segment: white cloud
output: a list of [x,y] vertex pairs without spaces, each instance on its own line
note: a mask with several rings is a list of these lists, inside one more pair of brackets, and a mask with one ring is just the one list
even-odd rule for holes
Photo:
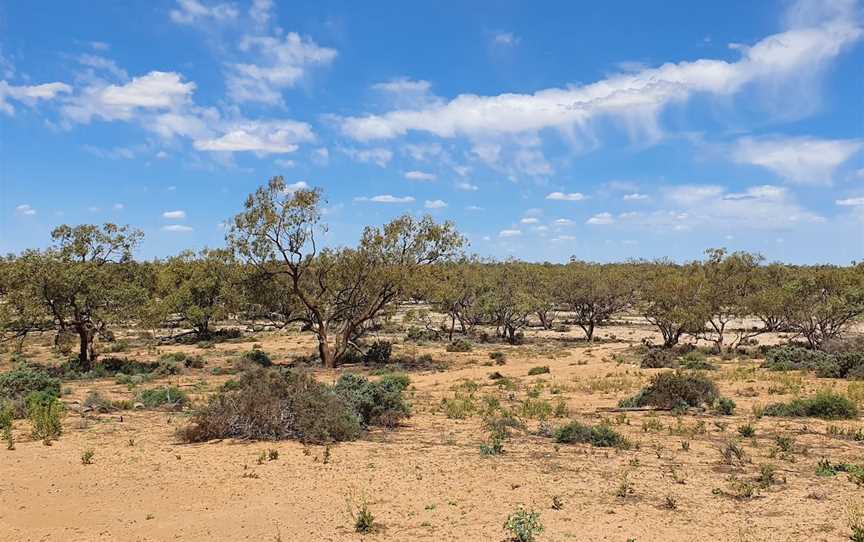
[[273,9],[274,5],[273,0],[253,0],[249,10],[250,17],[254,22],[260,26],[263,26],[267,24],[272,16],[271,10]]
[[291,32],[283,37],[275,36],[245,36],[240,43],[240,50],[253,56],[254,61],[246,63],[232,63],[227,65],[226,83],[229,95],[235,102],[258,102],[273,105],[282,103],[282,90],[296,85],[306,74],[308,69],[314,66],[324,66],[330,64],[338,54],[336,50],[320,46],[310,39],[305,39],[296,33]]
[[162,213],[162,217],[166,219],[174,220],[178,220],[185,219],[186,215],[185,211],[181,210],[176,210],[174,211],[167,211]]
[[435,200],[425,200],[424,207],[428,209],[441,209],[447,207],[447,203],[442,200],[439,199]]
[[667,198],[675,204],[683,206],[691,206],[709,200],[715,199],[721,195],[725,190],[723,187],[714,185],[682,185],[668,190],[666,194]]
[[36,214],[36,210],[32,206],[28,204],[21,204],[16,207],[15,212],[19,215],[28,216],[32,216]]
[[342,152],[354,160],[363,163],[372,163],[381,167],[386,167],[392,158],[393,154],[389,149],[383,148],[366,148],[362,149],[350,148],[339,148]]
[[740,58],[733,61],[705,59],[664,64],[658,67],[617,74],[589,84],[544,89],[531,94],[508,93],[490,96],[462,94],[448,101],[421,108],[395,109],[385,113],[341,118],[341,130],[348,136],[361,141],[392,139],[413,131],[430,133],[443,138],[466,137],[478,141],[509,135],[535,133],[548,128],[558,129],[570,140],[593,139],[592,124],[602,118],[616,121],[633,139],[653,141],[661,137],[660,116],[667,105],[685,102],[695,94],[726,98],[748,89],[764,90],[782,98],[790,89],[800,93],[810,90],[829,63],[862,36],[854,6],[847,3],[847,9],[833,13],[831,17],[811,16],[807,25],[795,24],[783,32],[768,36],[751,46],[735,46]]
[[146,75],[134,78],[130,82],[123,85],[114,85],[94,84],[82,90],[80,94],[69,100],[63,108],[64,114],[71,120],[81,123],[88,123],[95,117],[105,120],[130,120],[137,111],[146,110],[176,110],[187,103],[196,86],[194,82],[183,82],[180,73],[152,71]]
[[379,195],[371,197],[358,197],[353,200],[360,202],[389,203],[395,203],[399,204],[406,203],[413,203],[416,199],[410,196],[400,197],[393,196],[393,195],[386,194],[384,195]]
[[521,236],[522,234],[521,230],[515,229],[504,229],[499,232],[499,237],[505,238],[510,237],[514,237]]
[[170,225],[166,225],[161,228],[163,231],[176,232],[184,233],[185,232],[189,232],[193,231],[193,228],[189,226],[178,224],[172,224]]
[[422,80],[414,80],[404,77],[400,77],[389,81],[375,84],[371,87],[378,91],[398,94],[403,93],[426,93],[431,89],[431,85],[428,81]]
[[82,146],[85,151],[97,157],[115,160],[122,159],[133,159],[141,148],[123,147],[116,147],[105,149],[86,144]]
[[556,219],[554,222],[555,225],[564,227],[573,225],[574,221],[569,219],[563,218],[559,219]]
[[94,69],[95,70],[105,72],[114,77],[121,79],[128,79],[128,73],[117,65],[113,60],[97,55],[87,54],[83,54],[77,57],[77,61],[83,65]]
[[522,218],[519,223],[526,224],[535,224],[539,223],[539,219],[534,217],[525,217],[527,218]]
[[286,185],[285,190],[286,193],[293,193],[299,190],[308,190],[310,187],[310,185],[304,181],[300,181]]
[[472,184],[468,182],[460,182],[456,184],[456,188],[460,190],[467,191],[475,191],[479,190],[479,186]]
[[623,196],[623,201],[638,201],[647,200],[648,196],[644,194],[634,192],[634,193],[627,194]]
[[840,199],[835,201],[836,205],[843,206],[864,206],[864,197],[854,197],[852,198]]
[[125,205],[121,203],[115,203],[112,207],[113,210],[117,211],[121,211],[125,209]]
[[503,47],[513,47],[517,45],[521,40],[520,38],[511,32],[498,32],[492,35],[492,44],[496,46]]
[[172,9],[169,13],[170,19],[177,24],[191,24],[208,20],[219,22],[229,21],[237,18],[238,14],[237,10],[232,4],[226,3],[215,3],[208,5],[197,0],[177,0],[178,9]]
[[224,152],[249,151],[266,154],[290,153],[297,150],[299,142],[313,141],[315,137],[310,126],[306,123],[289,120],[279,121],[249,121],[228,127],[227,132],[220,137],[213,139],[197,140],[193,143],[196,149],[206,151],[220,151]]
[[563,201],[581,201],[587,198],[583,193],[574,193],[552,192],[547,195],[546,198],[548,200]]
[[318,165],[324,166],[329,163],[329,151],[326,147],[322,147],[314,150],[311,157],[312,161]]
[[738,140],[733,149],[733,158],[736,162],[754,165],[768,169],[789,182],[801,184],[827,184],[831,182],[835,170],[864,146],[863,140],[840,140],[820,139],[809,137],[784,137],[776,136],[763,138],[743,138]]
[[405,179],[413,181],[432,181],[436,179],[436,175],[435,174],[419,171],[413,170],[415,171],[409,171],[404,174]]
[[614,223],[615,221],[612,215],[608,212],[601,212],[590,217],[586,222],[586,224],[593,225],[606,225]]
[[68,93],[72,91],[72,87],[64,83],[57,82],[37,85],[26,86],[18,86],[12,85],[4,81],[0,81],[0,112],[10,115],[14,115],[15,110],[10,101],[11,99],[31,107],[41,100],[52,100],[59,94],[64,93]]
[[467,211],[474,212],[480,212],[484,210],[484,208],[479,206],[474,205],[470,205],[465,207],[466,212]]
[[437,143],[424,143],[420,144],[407,144],[402,147],[403,152],[410,156],[414,159],[420,161],[427,161],[433,158],[439,157],[443,153],[443,149],[441,145]]

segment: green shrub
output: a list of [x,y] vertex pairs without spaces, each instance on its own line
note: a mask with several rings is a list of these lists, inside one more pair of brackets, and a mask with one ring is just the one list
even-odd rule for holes
[[305,442],[318,443],[353,440],[361,433],[360,421],[342,396],[338,394],[330,387],[301,372],[271,368],[255,368],[240,375],[238,388],[230,391],[223,391],[211,396],[208,404],[193,414],[192,423],[180,430],[178,436],[186,442],[197,442],[220,438],[241,438],[257,440],[294,439]]
[[724,397],[719,397],[715,403],[714,408],[718,414],[727,416],[734,414],[736,407],[736,403],[732,399]]
[[504,352],[498,351],[494,351],[489,353],[489,358],[494,361],[498,365],[502,365],[506,364],[506,356]]
[[27,416],[33,425],[32,434],[35,439],[39,439],[48,442],[60,436],[62,432],[61,419],[63,410],[63,406],[56,396],[49,392],[45,391],[34,391],[27,396],[26,401],[26,406]]
[[577,421],[573,421],[568,424],[558,428],[553,434],[555,442],[567,444],[580,443],[589,443],[597,447],[610,447],[625,448],[629,447],[629,443],[626,438],[606,424],[602,424],[597,426],[591,426],[583,424]]
[[674,349],[655,347],[650,347],[643,355],[640,364],[640,368],[676,368],[678,355]]
[[381,364],[389,362],[392,352],[392,344],[388,341],[375,341],[368,349],[364,356],[364,363]]
[[829,390],[823,390],[808,398],[797,398],[787,403],[777,403],[770,405],[764,409],[764,416],[795,417],[812,417],[830,420],[856,418],[858,414],[857,405],[847,397]]
[[272,366],[272,361],[268,354],[262,350],[258,349],[253,349],[240,354],[239,363],[243,366],[256,365],[262,367],[268,367]]
[[389,427],[395,427],[401,420],[410,416],[410,409],[402,394],[411,381],[406,375],[387,375],[376,381],[371,381],[364,377],[350,373],[344,373],[338,380],[334,388],[336,393],[343,398],[363,426],[378,425]]
[[777,371],[804,370],[815,370],[821,365],[830,361],[830,356],[820,351],[812,350],[798,346],[792,345],[787,345],[768,349],[765,354],[765,360],[761,366],[770,370]]
[[82,406],[87,409],[100,413],[108,413],[117,410],[117,407],[114,402],[106,398],[97,391],[91,390],[84,399]]
[[550,373],[550,368],[547,366],[536,366],[529,369],[528,374],[529,376],[533,376],[542,374],[546,374]]
[[438,334],[433,331],[424,329],[414,326],[412,326],[407,330],[406,339],[413,342],[419,342],[434,341],[438,339]]
[[857,352],[843,352],[832,356],[826,361],[820,364],[816,369],[816,376],[823,378],[833,378],[864,379],[864,350]]
[[540,513],[526,510],[520,506],[517,511],[510,515],[507,519],[503,528],[512,533],[514,542],[533,542],[539,534],[543,533],[544,527],[540,521]]
[[189,399],[186,393],[175,386],[164,386],[140,391],[135,399],[146,407],[151,408],[165,407],[171,409],[180,409],[189,403]]
[[56,397],[60,397],[61,385],[60,380],[51,376],[44,370],[36,366],[22,364],[9,371],[0,374],[0,399],[5,399],[11,401],[23,401],[31,392],[44,392]]
[[458,338],[447,345],[446,350],[449,352],[469,352],[473,350],[473,346],[471,342],[467,340],[462,338]]
[[704,375],[675,371],[669,371],[655,375],[650,384],[634,396],[621,401],[619,405],[625,408],[651,406],[668,409],[687,407],[699,407],[704,404],[711,405],[718,399],[719,393],[716,384]]
[[716,370],[717,366],[709,362],[708,361],[706,355],[702,352],[698,350],[692,350],[678,359],[678,364],[680,368],[690,370]]
[[0,402],[0,430],[4,430],[12,427],[14,416],[15,418],[15,409],[11,402]]

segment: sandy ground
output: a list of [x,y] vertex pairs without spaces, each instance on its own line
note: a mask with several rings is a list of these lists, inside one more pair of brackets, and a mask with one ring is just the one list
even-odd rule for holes
[[[81,414],[78,403],[93,388],[116,399],[133,397],[135,393],[109,379],[66,383],[64,434],[49,447],[29,438],[29,422],[15,422],[15,450],[0,449],[0,540],[117,541],[209,540],[308,541],[507,540],[502,524],[520,504],[540,512],[545,529],[539,540],[617,541],[821,541],[848,540],[845,507],[864,497],[845,474],[825,478],[816,476],[816,464],[823,456],[834,462],[861,461],[862,444],[828,435],[828,421],[751,418],[751,408],[828,386],[843,391],[848,383],[752,370],[757,361],[725,361],[715,375],[723,393],[738,402],[737,414],[728,418],[705,414],[681,416],[639,412],[622,415],[598,411],[637,391],[655,371],[620,362],[629,345],[654,332],[640,325],[603,328],[601,336],[619,340],[592,346],[560,340],[563,334],[546,334],[543,340],[522,346],[479,345],[470,353],[446,353],[441,346],[397,345],[396,352],[416,349],[448,364],[446,371],[413,373],[409,395],[415,415],[396,431],[375,430],[359,441],[331,446],[325,463],[325,448],[292,442],[250,442],[220,441],[194,445],[178,444],[173,432],[186,421],[186,414],[139,410],[103,415]],[[594,424],[607,417],[639,447],[624,451],[580,445],[556,445],[552,440],[532,434],[540,422],[527,419],[528,432],[517,432],[506,442],[503,456],[481,457],[478,446],[487,438],[480,416],[449,420],[439,405],[468,380],[478,385],[474,396],[494,395],[509,406],[516,406],[539,381],[544,383],[539,399],[565,400],[573,418]],[[210,367],[226,365],[232,356],[251,347],[250,343],[218,345],[209,351],[177,346],[159,351],[187,350],[205,355],[209,366],[148,384],[177,383],[200,401],[228,377],[210,375]],[[311,351],[311,338],[294,334],[262,333],[253,338],[278,361]],[[730,497],[730,476],[752,482],[765,462],[775,465],[779,481],[749,500]],[[738,435],[736,427],[750,422],[756,427],[756,437],[740,439],[749,461],[739,468],[721,464],[718,446]],[[350,510],[365,501],[376,520],[376,533],[363,536],[354,533]],[[495,370],[520,382],[518,391],[500,390],[487,376]],[[794,436],[794,451],[778,455],[775,436]],[[507,365],[489,366],[489,351],[505,351]],[[548,364],[551,374],[527,377],[529,367]],[[616,495],[626,476],[632,491],[624,498]],[[331,382],[339,373],[317,370],[316,377]],[[279,459],[259,461],[260,453],[276,449]],[[81,454],[92,448],[93,464],[82,464]],[[153,360],[154,351],[122,354]],[[863,426],[858,421],[833,424],[854,429]],[[564,502],[560,511],[552,508],[553,496]]]

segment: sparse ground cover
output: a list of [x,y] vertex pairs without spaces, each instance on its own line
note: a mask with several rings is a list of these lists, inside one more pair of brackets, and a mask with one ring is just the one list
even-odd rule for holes
[[[64,377],[49,337],[29,336],[18,354],[7,344],[0,371],[11,373],[21,361],[56,368],[46,377],[25,375],[51,398],[59,391],[61,434],[47,437],[34,431],[38,419],[13,415],[0,452],[0,540],[39,540],[61,536],[65,540],[356,540],[361,537],[377,540],[601,540],[731,540],[848,540],[864,480],[861,452],[864,425],[854,416],[817,417],[795,406],[819,396],[833,409],[849,406],[824,399],[829,391],[858,409],[864,397],[858,381],[823,377],[810,368],[772,370],[754,347],[750,356],[682,355],[672,368],[642,368],[644,338],[658,339],[652,327],[636,322],[598,327],[593,345],[580,338],[581,333],[526,328],[524,344],[473,341],[470,348],[449,346],[451,341],[406,341],[403,325],[380,339],[392,342],[391,363],[363,359],[334,370],[305,362],[315,339],[293,331],[257,331],[210,343],[155,345],[138,331],[123,330],[124,352],[101,355],[154,364],[109,363],[111,371]],[[258,440],[228,437],[187,444],[182,433],[216,394],[241,392],[245,375],[288,368],[308,374],[350,411],[367,415],[347,439]],[[626,402],[657,383],[657,375],[676,372],[697,377],[672,387],[694,384],[702,399],[680,404],[664,395],[660,407]],[[375,423],[373,405],[383,401],[394,408]],[[784,336],[762,334],[761,344],[783,343]],[[393,389],[399,389],[406,405],[390,402]],[[712,367],[687,370],[685,362]],[[369,379],[345,379],[350,372]],[[773,405],[793,405],[788,413]]]

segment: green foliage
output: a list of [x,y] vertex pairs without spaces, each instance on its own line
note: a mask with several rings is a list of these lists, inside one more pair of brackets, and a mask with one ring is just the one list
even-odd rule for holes
[[830,361],[830,356],[823,352],[792,345],[786,345],[768,349],[765,354],[765,360],[761,366],[774,371],[807,370],[815,370],[824,363]]
[[262,350],[256,348],[245,352],[240,356],[239,361],[242,366],[255,365],[262,367],[269,367],[272,365],[272,361],[268,354]]
[[11,402],[0,402],[0,429],[4,429],[11,428],[15,414],[15,409]]
[[170,409],[181,409],[190,402],[187,394],[175,386],[164,386],[140,391],[136,396],[136,400],[149,408],[155,408],[164,407]]
[[553,435],[555,442],[567,444],[580,443],[589,443],[597,447],[605,447],[628,448],[630,444],[627,439],[613,429],[609,425],[603,424],[595,426],[591,426],[583,424],[577,421],[571,421],[571,422],[556,429]]
[[334,389],[337,394],[344,399],[349,408],[354,412],[363,426],[376,425],[388,427],[395,427],[402,420],[410,416],[410,408],[404,398],[402,393],[410,383],[410,379],[405,375],[387,375],[376,381],[371,381],[362,376],[349,373],[344,373],[337,381]]
[[367,504],[363,503],[354,518],[354,531],[361,534],[368,534],[374,532],[375,524],[374,516],[368,508]]
[[540,533],[544,532],[544,527],[540,521],[540,513],[535,511],[529,511],[520,506],[517,511],[509,515],[504,525],[504,529],[511,533],[513,542],[533,542]]
[[714,405],[715,413],[726,416],[733,415],[736,408],[736,403],[732,399],[725,397],[719,397],[716,401]]
[[795,417],[812,417],[830,420],[857,418],[858,412],[857,405],[847,397],[829,390],[823,390],[818,392],[813,396],[806,398],[797,398],[787,403],[776,403],[765,408],[764,416]]
[[29,394],[26,399],[26,405],[27,415],[33,425],[32,434],[35,439],[42,440],[47,443],[57,438],[62,434],[61,417],[64,409],[62,404],[53,393],[43,391],[36,391]]
[[305,373],[274,368],[255,368],[240,375],[237,388],[230,391],[222,391],[210,397],[209,402],[192,416],[192,423],[179,431],[180,439],[189,442],[197,442],[220,438],[243,438],[257,440],[297,439],[304,442],[323,443],[356,439],[361,431],[359,417],[350,407],[344,398],[331,387],[321,383]]
[[528,374],[530,376],[532,376],[550,373],[550,368],[547,366],[536,366],[529,369]]
[[489,358],[494,361],[498,365],[502,365],[506,364],[506,353],[499,351],[493,351],[489,353]]
[[681,407],[699,407],[705,404],[711,405],[718,399],[719,393],[716,384],[711,380],[703,375],[678,371],[670,371],[656,374],[649,385],[643,389],[636,395],[620,402],[620,407],[636,407],[651,406],[671,409]]
[[446,350],[449,352],[469,352],[473,350],[473,346],[471,342],[466,339],[459,338],[447,344]]
[[9,371],[0,374],[0,400],[6,400],[14,402],[20,402],[32,392],[44,392],[56,397],[60,397],[61,385],[60,380],[51,376],[47,372],[36,366],[22,364]]
[[364,355],[364,362],[368,364],[385,364],[389,362],[392,354],[392,344],[388,341],[374,341]]

